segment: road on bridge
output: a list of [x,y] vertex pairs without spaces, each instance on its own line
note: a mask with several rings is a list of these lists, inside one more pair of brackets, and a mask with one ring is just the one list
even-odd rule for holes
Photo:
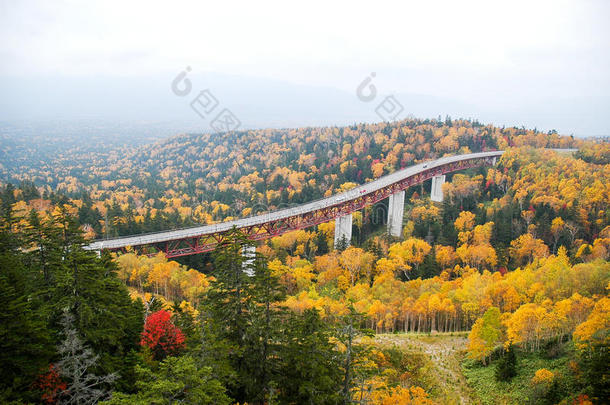
[[351,238],[351,213],[376,203],[391,196],[399,197],[402,192],[402,199],[394,198],[396,215],[387,222],[397,224],[392,229],[402,229],[402,207],[404,207],[404,190],[429,179],[439,180],[438,190],[444,179],[444,174],[475,167],[494,165],[504,151],[486,152],[449,156],[415,165],[395,172],[345,192],[297,206],[226,222],[175,230],[136,235],[96,241],[87,246],[86,249],[99,251],[104,250],[122,250],[128,247],[134,248],[146,254],[153,254],[158,251],[163,251],[167,257],[176,257],[200,253],[213,250],[234,227],[240,229],[252,240],[261,240],[280,235],[286,232],[309,227],[339,218],[335,234],[335,242],[341,235]]

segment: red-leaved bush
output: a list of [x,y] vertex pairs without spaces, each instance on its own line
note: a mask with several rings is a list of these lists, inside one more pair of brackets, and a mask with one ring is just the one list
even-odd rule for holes
[[61,379],[56,367],[52,364],[49,365],[49,370],[39,376],[35,383],[35,387],[42,391],[41,402],[45,404],[55,404],[57,401],[57,396],[67,388],[67,384]]
[[167,356],[176,354],[185,347],[185,338],[183,332],[177,327],[173,323],[171,319],[171,313],[164,310],[160,310],[148,316],[145,323],[140,344],[151,349],[153,355],[156,360],[161,360]]

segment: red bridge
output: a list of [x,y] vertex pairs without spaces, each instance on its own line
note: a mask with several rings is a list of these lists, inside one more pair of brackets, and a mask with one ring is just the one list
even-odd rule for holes
[[504,151],[494,151],[445,157],[405,168],[345,192],[298,206],[226,222],[196,227],[95,241],[85,248],[98,251],[105,249],[115,251],[131,247],[135,248],[143,253],[152,254],[157,251],[162,251],[169,257],[185,256],[210,251],[225,240],[228,232],[234,227],[240,229],[252,240],[257,241],[277,236],[290,231],[306,228],[330,221],[335,219],[335,244],[344,237],[349,241],[351,239],[352,213],[390,197],[388,215],[388,232],[395,236],[401,236],[404,206],[404,190],[432,178],[431,200],[442,201],[442,187],[446,173],[488,165],[494,165]]

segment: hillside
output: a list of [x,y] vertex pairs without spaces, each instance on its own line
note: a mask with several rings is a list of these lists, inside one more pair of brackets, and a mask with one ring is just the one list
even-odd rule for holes
[[[584,142],[572,138],[515,128],[496,128],[469,121],[447,119],[443,121],[406,120],[390,124],[362,124],[349,127],[336,127],[249,131],[214,135],[183,135],[139,147],[128,146],[124,147],[82,144],[70,147],[42,161],[38,150],[46,145],[28,144],[17,149],[5,144],[4,153],[12,158],[3,163],[0,179],[14,183],[32,182],[43,191],[40,195],[50,197],[55,192],[83,202],[81,221],[89,224],[97,237],[123,235],[162,229],[172,226],[206,223],[249,214],[252,210],[271,210],[287,204],[300,203],[333,193],[354,183],[361,184],[402,167],[448,154],[462,153],[526,145],[553,148],[575,147]],[[34,194],[24,196],[28,200],[38,195],[32,190]]]
[[[182,135],[154,143],[129,147],[69,148],[47,161],[37,161],[30,150],[2,167],[3,296],[15,315],[24,304],[34,316],[28,322],[37,367],[47,368],[61,356],[53,348],[65,333],[61,312],[67,305],[77,317],[74,325],[88,345],[101,355],[97,374],[121,371],[111,403],[147,402],[162,394],[149,382],[158,379],[174,384],[177,374],[214,382],[205,394],[216,403],[255,401],[334,403],[355,400],[365,403],[477,403],[490,400],[481,389],[484,379],[495,378],[495,369],[511,362],[512,353],[529,368],[498,377],[515,383],[485,384],[507,403],[582,402],[604,403],[609,392],[597,382],[607,378],[607,335],[610,325],[607,291],[610,281],[610,169],[608,144],[522,129],[494,127],[471,121],[446,119],[358,125],[342,127],[257,130],[211,135]],[[352,245],[333,249],[333,222],[285,234],[257,245],[257,260],[246,263],[241,255],[242,235],[216,252],[170,261],[161,254],[148,258],[131,252],[97,258],[81,250],[84,240],[221,221],[327,196],[419,162],[441,156],[493,149],[507,150],[496,167],[471,169],[448,176],[442,204],[429,201],[429,182],[407,190],[403,237],[391,238],[385,231],[384,201],[354,214]],[[39,369],[26,367],[32,356],[24,352],[12,360],[26,377],[4,388],[4,397],[19,400],[19,389],[40,377]],[[554,347],[561,348],[560,362],[536,361]],[[105,314],[121,328],[105,332]],[[12,354],[19,345],[8,338],[3,352]],[[580,148],[576,154],[554,152],[551,148]],[[116,305],[99,291],[114,291]],[[251,267],[255,277],[245,277],[242,267]],[[167,335],[155,338],[160,327]]]

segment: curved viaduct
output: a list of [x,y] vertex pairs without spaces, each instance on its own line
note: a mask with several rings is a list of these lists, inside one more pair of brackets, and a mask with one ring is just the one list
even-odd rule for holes
[[405,168],[345,192],[294,207],[221,223],[175,230],[130,236],[96,241],[85,247],[90,250],[121,250],[129,246],[145,251],[149,247],[162,251],[169,257],[185,256],[210,251],[224,240],[228,232],[234,227],[240,229],[252,240],[261,240],[277,236],[290,231],[309,227],[335,219],[335,245],[345,237],[348,242],[351,238],[352,222],[352,213],[389,197],[388,222],[388,232],[395,236],[401,236],[402,229],[405,189],[432,178],[431,200],[443,201],[441,186],[445,178],[445,174],[465,169],[495,164],[504,151],[493,151],[445,157]]

